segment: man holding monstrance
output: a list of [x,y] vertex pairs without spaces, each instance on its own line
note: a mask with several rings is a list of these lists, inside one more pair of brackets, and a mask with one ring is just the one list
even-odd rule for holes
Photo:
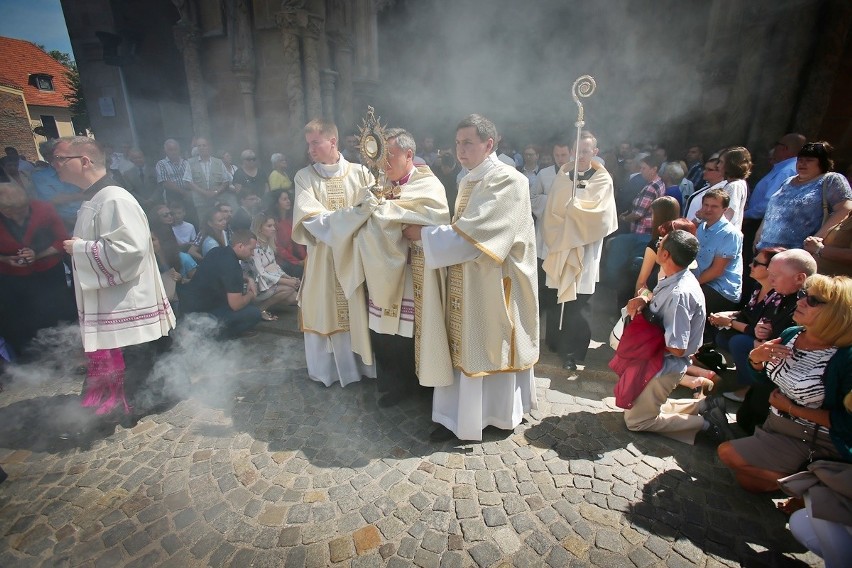
[[450,219],[444,188],[428,167],[415,167],[413,163],[416,148],[413,136],[403,129],[384,129],[370,108],[362,126],[360,144],[362,160],[377,181],[371,189],[373,196],[367,198],[372,212],[348,245],[335,248],[335,259],[340,259],[338,277],[347,298],[356,293],[364,283],[367,289],[368,323],[381,388],[387,392],[378,400],[381,407],[391,406],[403,400],[415,391],[418,382],[424,386],[444,386],[452,382],[453,375],[445,325],[443,300],[445,281],[444,271],[424,268],[422,248],[401,235],[403,228],[410,224],[446,224]]

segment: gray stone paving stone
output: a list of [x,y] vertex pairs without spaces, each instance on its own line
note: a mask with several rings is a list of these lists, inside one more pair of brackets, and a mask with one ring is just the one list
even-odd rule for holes
[[477,517],[480,515],[480,510],[477,502],[471,499],[457,499],[455,502],[455,508],[456,516],[459,520]]
[[[479,565],[570,566],[632,564],[643,567],[694,562],[708,565],[818,563],[814,556],[790,551],[792,539],[767,499],[743,494],[707,446],[687,447],[653,435],[629,433],[603,397],[612,395],[610,378],[566,381],[561,375],[538,381],[540,409],[510,436],[503,438],[488,431],[485,443],[436,446],[427,442],[430,407],[426,399],[378,411],[373,381],[327,389],[306,380],[303,369],[282,383],[278,372],[239,376],[234,384],[242,400],[210,405],[196,397],[143,419],[132,432],[119,427],[88,447],[73,448],[71,455],[35,452],[9,464],[19,450],[0,447],[0,461],[11,474],[0,495],[0,566],[118,566],[145,561],[164,566],[326,566],[332,562],[331,542],[346,544],[350,555],[333,565],[465,566]],[[80,379],[66,382],[66,393],[79,392]],[[729,546],[733,535],[755,545]],[[364,548],[355,553],[356,531]],[[190,552],[204,551],[201,561]]]
[[460,521],[460,525],[465,541],[470,542],[485,540],[487,537],[487,528],[484,522],[479,519],[468,519]]
[[412,562],[403,558],[397,557],[399,556],[395,556],[390,558],[386,564],[387,568],[406,568],[412,565]]
[[465,559],[464,555],[458,552],[445,552],[441,557],[440,568],[463,568]]
[[438,568],[440,564],[440,556],[436,553],[419,547],[416,552],[413,561],[414,564],[422,568]]
[[506,513],[502,508],[494,507],[489,507],[482,511],[485,524],[490,527],[506,525],[508,521]]
[[501,551],[496,545],[490,542],[483,542],[476,545],[470,549],[470,554],[473,559],[480,568],[486,568],[496,563],[501,557]]

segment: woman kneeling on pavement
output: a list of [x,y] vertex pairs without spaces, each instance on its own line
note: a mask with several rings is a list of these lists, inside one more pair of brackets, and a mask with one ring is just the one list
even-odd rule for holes
[[769,492],[779,489],[777,480],[805,468],[809,462],[821,459],[852,462],[852,414],[843,406],[843,399],[852,389],[852,278],[815,275],[808,279],[797,303],[794,320],[799,326],[785,330],[780,338],[766,342],[750,352],[749,363],[761,381],[772,381],[777,387],[770,396],[770,413],[763,426],[756,429],[754,435],[724,443],[717,448],[720,459],[732,469],[738,482],[744,489],[754,492]]

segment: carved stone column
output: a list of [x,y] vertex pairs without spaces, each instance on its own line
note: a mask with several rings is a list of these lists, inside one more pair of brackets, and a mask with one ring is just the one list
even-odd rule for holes
[[259,152],[259,143],[257,130],[254,95],[256,82],[255,65],[256,65],[250,14],[251,7],[249,0],[229,0],[228,5],[231,28],[232,70],[238,81],[244,109],[244,124],[243,131],[248,147]]
[[351,34],[344,32],[337,32],[333,38],[335,46],[335,66],[339,75],[337,91],[338,115],[339,126],[345,131],[354,127],[355,123],[353,103],[353,56]]
[[281,30],[282,59],[286,65],[285,74],[285,89],[290,126],[293,131],[305,124],[304,90],[301,65],[302,59],[302,53],[299,38],[300,20],[305,17],[304,6],[304,1],[294,0],[285,0],[282,4],[282,10],[275,15],[276,22]]
[[180,21],[173,29],[176,44],[183,56],[193,127],[195,136],[209,138],[211,130],[203,77],[200,62],[198,49],[200,40],[199,30],[196,26],[185,21]]
[[335,99],[334,95],[335,87],[335,82],[338,76],[337,72],[331,69],[325,69],[321,70],[321,94],[323,105],[324,116],[328,118],[333,118],[335,115],[335,108],[334,103]]
[[322,18],[313,14],[308,14],[303,39],[303,57],[305,78],[305,96],[307,115],[311,119],[323,116],[323,109],[320,80],[319,45],[319,40],[322,30]]

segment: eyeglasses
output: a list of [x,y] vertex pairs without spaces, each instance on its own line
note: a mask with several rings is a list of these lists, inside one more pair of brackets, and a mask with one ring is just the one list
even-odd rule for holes
[[752,266],[759,266],[768,267],[769,265],[768,261],[767,263],[760,262],[756,259],[754,259],[751,263]]
[[166,212],[161,212],[159,215],[159,216],[164,217],[169,217],[173,216],[173,213],[170,211]]
[[258,159],[255,157],[247,157],[242,159],[249,161],[255,161]]
[[50,163],[55,163],[64,164],[71,159],[75,159],[85,157],[81,155],[77,155],[75,156],[53,156]]
[[816,307],[828,303],[824,300],[822,300],[813,295],[808,294],[806,290],[800,290],[797,294],[797,300],[805,299],[808,306],[812,307]]

